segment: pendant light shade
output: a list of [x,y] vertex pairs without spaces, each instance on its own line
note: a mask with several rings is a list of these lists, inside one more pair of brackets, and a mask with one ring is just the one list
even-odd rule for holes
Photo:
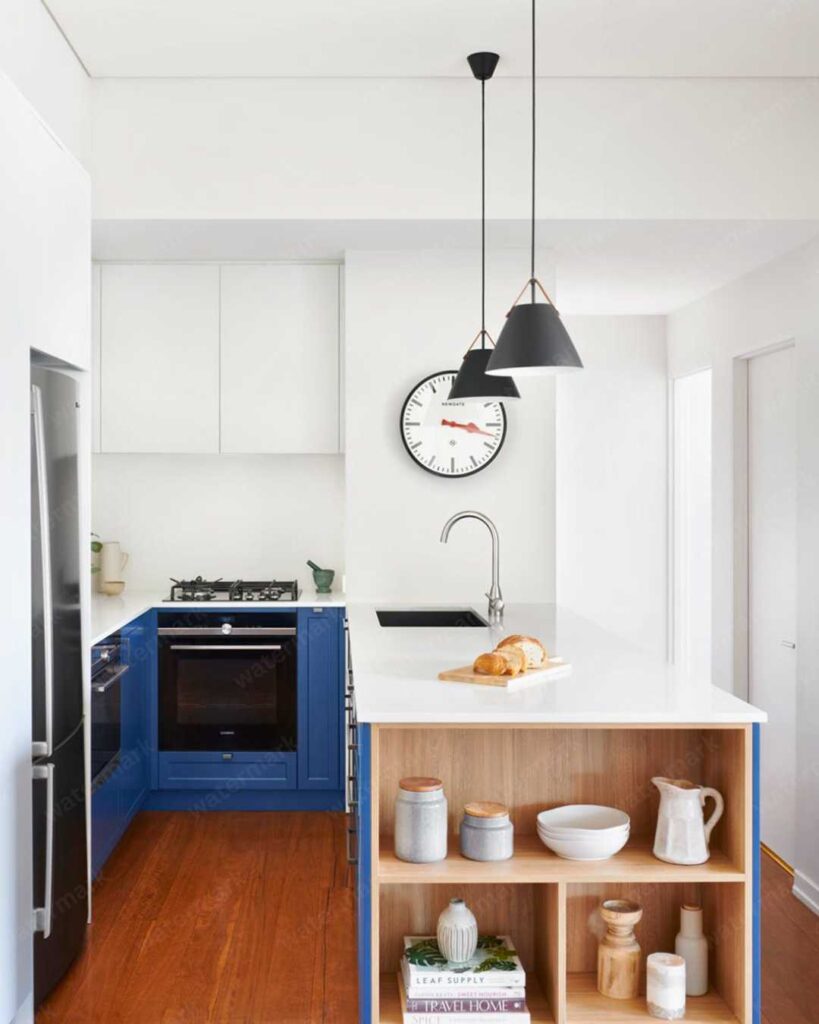
[[[488,375],[513,373],[517,376],[531,376],[580,369],[583,365],[557,310],[550,303],[532,303],[517,304],[510,312],[495,349],[490,355],[486,371]],[[497,380],[505,380],[505,376],[499,376]]]
[[[536,182],[536,0],[532,0],[531,13],[531,61],[532,65],[531,108],[531,164],[532,182],[531,211],[530,276],[508,314],[506,322],[499,336],[497,345],[488,362],[486,370],[487,375],[543,376],[569,370],[581,369],[583,365],[556,308],[535,274]],[[530,291],[530,303],[517,304],[528,287]],[[538,287],[547,302],[539,305],[536,301]]]
[[449,400],[466,399],[503,400],[520,398],[519,393],[514,381],[510,376],[487,376],[485,371],[493,350],[488,348],[474,348],[467,351],[448,396]]
[[[481,328],[466,353],[448,396],[448,400],[467,400],[471,399],[499,401],[520,398],[519,392],[512,377],[500,375],[487,376],[485,371],[493,350],[486,346],[487,339],[494,345],[485,327],[485,185],[485,82],[492,77],[499,59],[497,54],[490,52],[480,52],[469,55],[467,59],[474,76],[481,84]],[[480,348],[474,347],[480,339]]]

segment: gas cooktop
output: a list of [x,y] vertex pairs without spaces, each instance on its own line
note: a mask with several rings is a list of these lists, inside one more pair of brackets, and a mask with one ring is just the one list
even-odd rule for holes
[[199,576],[191,580],[178,580],[171,578],[172,585],[169,597],[164,600],[171,602],[188,601],[228,601],[235,602],[294,601],[298,599],[300,591],[296,580],[288,581],[269,580],[265,581],[227,580],[222,579],[206,580]]

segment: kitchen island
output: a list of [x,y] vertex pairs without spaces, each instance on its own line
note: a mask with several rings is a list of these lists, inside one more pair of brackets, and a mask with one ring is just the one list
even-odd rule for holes
[[[644,954],[673,948],[682,903],[701,903],[711,946],[709,994],[688,1000],[687,1022],[758,1022],[758,730],[766,715],[722,690],[682,676],[662,660],[643,653],[567,611],[547,605],[507,606],[503,628],[387,628],[379,625],[374,605],[348,605],[350,698],[354,723],[354,808],[358,834],[359,956],[362,1024],[402,1021],[396,978],[404,934],[434,934],[438,912],[457,894],[474,908],[481,931],[512,936],[528,973],[527,997],[533,1021],[583,1024],[649,1021],[645,1000],[613,1001],[597,994],[594,975],[598,940],[595,911],[602,898],[633,898],[645,911],[637,932]],[[725,814],[713,832],[710,858],[704,865],[682,866],[661,862],[651,853],[659,797],[650,779],[656,775],[689,779],[718,789],[725,797]],[[631,838],[623,852],[600,863],[562,860],[542,846],[534,828],[537,811],[563,803],[597,803],[620,807],[631,816]],[[571,675],[513,690],[437,681],[438,671],[466,665],[508,633],[532,634],[573,665]],[[449,803],[449,854],[433,865],[405,863],[394,856],[394,802],[400,778],[415,775],[441,778]],[[458,851],[457,832],[464,804],[475,799],[506,803],[515,826],[515,855],[507,862],[483,863],[466,860]]]

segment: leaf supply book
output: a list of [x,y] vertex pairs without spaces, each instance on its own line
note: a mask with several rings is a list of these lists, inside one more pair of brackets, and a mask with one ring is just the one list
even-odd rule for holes
[[482,989],[466,993],[457,992],[447,999],[411,999],[407,997],[402,977],[399,973],[398,978],[401,1002],[403,1024],[530,1024],[531,1016],[523,998],[504,998],[498,999],[485,996]]
[[441,953],[435,936],[405,936],[401,969],[406,991],[411,998],[425,998],[424,991],[435,989],[437,993],[470,992],[488,989],[525,989],[526,975],[509,936],[481,935],[478,940],[478,947],[472,959],[466,964],[449,963]]

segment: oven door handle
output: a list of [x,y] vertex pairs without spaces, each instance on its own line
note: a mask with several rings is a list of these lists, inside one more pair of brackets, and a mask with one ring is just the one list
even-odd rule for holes
[[156,631],[160,637],[192,638],[228,636],[235,637],[292,636],[296,635],[296,627],[257,627],[232,627],[226,630],[221,627],[161,627]]
[[234,644],[217,645],[200,643],[198,644],[171,644],[169,648],[173,651],[246,651],[281,651],[283,646],[279,645],[252,644],[254,645]]
[[100,684],[92,683],[93,690],[97,693],[104,693],[118,682],[130,669],[130,665],[123,665],[103,683]]

